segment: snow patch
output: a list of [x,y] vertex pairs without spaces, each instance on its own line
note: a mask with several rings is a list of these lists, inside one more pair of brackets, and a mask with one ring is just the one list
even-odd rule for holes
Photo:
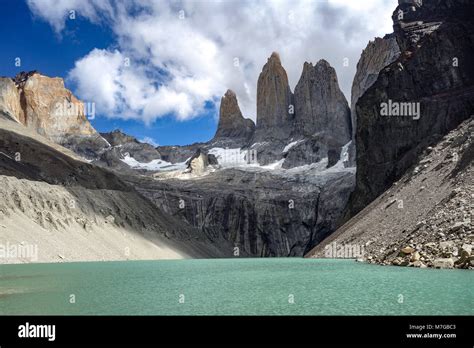
[[209,150],[207,154],[211,154],[215,156],[217,160],[219,165],[223,167],[231,167],[243,165],[247,165],[246,154],[247,156],[248,151],[243,151],[239,148],[231,148],[233,149],[216,147]]
[[106,144],[108,148],[111,148],[112,146],[104,137],[100,136],[100,137]]
[[268,144],[268,142],[258,142],[253,144],[249,147],[251,148],[261,146]]
[[293,147],[299,143],[303,141],[304,140],[296,140],[298,141],[294,141],[285,146],[285,147],[282,152],[282,153],[286,153],[287,152]]
[[184,169],[186,166],[185,162],[177,163],[173,164],[169,162],[160,159],[156,159],[151,161],[147,163],[139,162],[134,158],[128,155],[126,155],[121,161],[125,163],[130,167],[134,169],[143,169],[151,171],[168,170],[175,170]]
[[334,171],[341,171],[345,169],[346,169],[344,163],[345,162],[349,161],[349,148],[352,141],[350,141],[341,148],[340,159],[335,165],[327,169]]
[[260,168],[270,170],[281,169],[284,161],[286,159],[280,159],[282,160],[268,164],[269,165],[260,166]]

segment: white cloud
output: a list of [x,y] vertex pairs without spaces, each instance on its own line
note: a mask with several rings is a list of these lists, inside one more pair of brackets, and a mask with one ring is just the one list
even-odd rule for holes
[[27,0],[28,5],[33,13],[44,19],[58,32],[64,29],[66,20],[73,18],[77,15],[84,17],[95,23],[99,22],[101,17],[112,17],[114,12],[114,8],[108,0],[31,0]]
[[[206,101],[218,102],[228,87],[237,93],[244,116],[255,119],[257,78],[268,56],[274,51],[279,52],[293,90],[299,78],[304,61],[315,62],[322,58],[328,60],[337,71],[340,85],[348,100],[357,62],[368,41],[391,31],[391,14],[397,4],[396,0],[343,1],[339,0],[317,1],[313,0],[233,1],[155,1],[137,0],[133,1],[81,0],[27,0],[32,12],[48,21],[59,32],[63,30],[68,11],[72,8],[77,9],[77,15],[110,26],[117,37],[117,50],[94,50],[76,62],[69,76],[76,84],[78,97],[96,102],[98,111],[113,117],[137,118],[148,122],[170,113],[182,121],[201,114]],[[349,58],[349,67],[343,67],[344,58]],[[123,65],[126,58],[130,58],[130,66]]]

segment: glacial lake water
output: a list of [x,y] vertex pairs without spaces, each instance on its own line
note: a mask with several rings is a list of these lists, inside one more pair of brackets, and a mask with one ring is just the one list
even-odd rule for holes
[[120,315],[474,315],[474,272],[465,270],[444,270],[381,266],[358,263],[351,260],[273,258],[269,259],[225,259],[203,260],[140,261],[5,265],[0,265],[0,314]]

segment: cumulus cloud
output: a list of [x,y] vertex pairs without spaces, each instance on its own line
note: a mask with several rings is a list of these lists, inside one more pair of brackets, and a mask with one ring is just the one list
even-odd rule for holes
[[77,85],[76,92],[82,99],[96,102],[98,111],[112,117],[134,118],[149,122],[165,115],[172,115],[182,121],[202,114],[206,102],[218,103],[228,87],[237,93],[244,116],[255,119],[256,101],[256,86],[258,75],[271,52],[278,51],[288,75],[291,88],[295,87],[305,61],[315,62],[323,58],[336,68],[341,88],[349,101],[352,81],[361,51],[373,38],[392,31],[391,14],[397,5],[397,0],[367,0],[363,2],[338,0],[317,1],[313,0],[233,1],[156,1],[136,0],[132,1],[82,0],[27,0],[31,11],[48,22],[59,33],[64,29],[68,11],[75,9],[78,16],[110,26],[117,37],[116,49],[95,49],[77,61],[68,76]]

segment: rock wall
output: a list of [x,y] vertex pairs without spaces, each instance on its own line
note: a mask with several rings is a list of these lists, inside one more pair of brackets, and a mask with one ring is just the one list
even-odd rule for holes
[[255,141],[278,139],[287,139],[292,127],[288,127],[291,123],[293,117],[290,113],[289,107],[292,102],[293,96],[289,86],[287,74],[281,63],[278,53],[274,52],[268,59],[259,76],[257,84],[257,115]]
[[239,248],[240,253],[255,257],[288,256],[301,256],[335,229],[338,220],[353,188],[354,176],[349,172],[334,173],[319,177],[309,173],[301,173],[296,176],[280,176],[265,172],[253,172],[231,169],[213,173],[195,180],[146,180],[130,176],[125,178],[142,194],[156,204],[159,208],[199,229],[208,240],[226,240],[233,246]]
[[22,109],[20,103],[20,96],[14,82],[9,78],[0,78],[0,111],[5,117],[24,123],[23,114]]
[[[351,128],[350,111],[347,101],[339,87],[336,72],[326,60],[321,60],[314,66],[309,62],[304,63],[302,74],[293,95],[290,90],[286,73],[277,53],[273,53],[265,65],[259,77],[257,92],[257,121],[255,135],[249,144],[257,153],[258,162],[265,165],[284,159],[283,168],[290,168],[316,162],[333,154],[339,155],[343,146],[351,140]],[[294,141],[299,141],[298,146],[293,146],[287,152],[285,148]]]
[[[351,109],[352,131],[352,139],[355,139],[357,117],[356,110],[356,104],[359,99],[377,79],[380,71],[398,58],[400,52],[395,35],[389,34],[382,38],[377,38],[373,41],[370,41],[362,53],[358,63],[351,90]],[[355,140],[351,144],[349,152],[349,165],[355,166]]]
[[101,133],[100,135],[113,147],[118,147],[119,151],[118,158],[123,158],[127,154],[137,160],[137,161],[147,163],[153,160],[162,158],[159,152],[153,145],[146,143],[141,143],[135,138],[131,136],[127,135],[119,130],[115,130],[108,133]]
[[52,78],[36,73],[29,77],[19,85],[20,98],[24,113],[25,125],[29,127],[35,128],[37,132],[59,143],[68,135],[78,135],[89,136],[97,134],[86,118],[84,106],[83,102],[77,99],[70,91],[65,88],[63,79],[59,78]]
[[321,60],[314,66],[310,63],[305,62],[301,77],[295,88],[294,96],[295,110],[295,116],[294,127],[295,136],[301,135],[310,136],[316,133],[323,133],[327,138],[332,138],[338,143],[340,147],[348,142],[351,137],[351,131],[350,110],[347,101],[339,87],[335,69],[325,60]]
[[228,90],[221,99],[218,128],[215,135],[211,142],[217,145],[226,146],[229,141],[239,143],[243,145],[247,143],[253,135],[256,126],[252,120],[244,118],[239,107],[236,95],[232,90]]
[[[349,215],[354,215],[384,191],[408,169],[415,163],[421,151],[438,140],[466,119],[474,117],[474,23],[474,3],[470,1],[451,1],[427,0],[422,3],[402,1],[393,14],[395,36],[401,51],[399,58],[380,72],[377,79],[356,104],[357,120],[356,139],[357,153],[356,157],[357,167],[356,189],[351,198]],[[389,104],[391,115],[396,114],[396,106],[401,110],[405,109],[404,116],[383,116]],[[412,113],[406,106],[412,107]],[[414,112],[419,108],[419,113]]]

